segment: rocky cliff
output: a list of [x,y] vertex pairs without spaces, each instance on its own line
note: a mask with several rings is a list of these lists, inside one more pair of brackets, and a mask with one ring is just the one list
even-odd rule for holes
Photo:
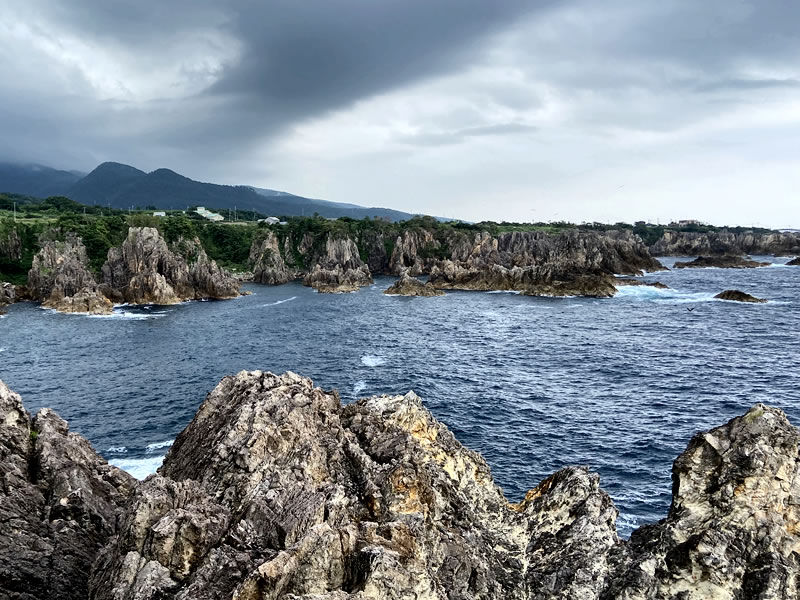
[[12,598],[86,598],[87,564],[95,559],[88,577],[89,599],[165,599],[310,600],[379,599],[684,599],[796,599],[800,569],[800,434],[781,411],[759,405],[720,428],[697,434],[673,466],[673,503],[665,520],[638,529],[627,543],[616,536],[616,507],[587,468],[569,467],[540,482],[519,504],[508,504],[482,457],[464,447],[426,410],[417,395],[372,397],[343,407],[336,394],[314,388],[310,380],[290,373],[280,376],[255,371],[224,378],[206,398],[192,422],[177,438],[158,473],[133,488],[131,480],[96,456],[85,441],[67,431],[66,424],[46,410],[31,421],[17,397],[0,384],[0,464],[4,485],[0,487],[0,591]]
[[304,285],[311,286],[321,292],[349,292],[356,291],[359,287],[371,284],[373,280],[368,267],[361,259],[358,248],[351,238],[341,238],[329,235],[326,240],[324,252],[316,259],[316,263],[305,276],[303,280]]
[[239,295],[239,282],[219,268],[215,261],[209,259],[198,241],[181,239],[176,242],[171,250],[155,228],[143,227],[131,227],[121,247],[109,249],[107,262],[102,267],[103,281],[102,292],[116,301],[123,301],[134,304],[173,304],[186,300],[195,300],[212,298],[219,299],[231,298]]
[[261,237],[257,237],[252,244],[249,256],[249,265],[253,272],[253,282],[272,285],[285,284],[296,277],[295,273],[287,267],[280,250],[279,241],[273,232],[268,231]]
[[20,261],[22,254],[22,241],[16,229],[12,226],[4,231],[0,231],[0,260],[11,262]]
[[65,312],[83,312],[95,314],[106,314],[111,312],[112,304],[103,294],[99,293],[97,283],[89,268],[89,263],[85,248],[81,239],[73,234],[67,234],[64,240],[42,240],[39,252],[34,256],[31,269],[28,274],[27,290],[32,300],[42,302],[43,306]]
[[24,408],[21,399],[0,380],[0,597],[18,600],[85,600],[88,596],[88,579],[92,564],[101,548],[117,530],[118,518],[136,482],[132,477],[110,465],[96,453],[85,439],[69,431],[67,424],[50,410],[43,409],[32,418]]
[[604,233],[569,231],[555,235],[537,231],[504,233],[496,237],[483,233],[453,245],[450,259],[436,261],[430,269],[430,281],[435,287],[447,289],[496,290],[516,290],[535,295],[552,295],[557,296],[578,295],[600,297],[614,296],[614,274],[639,275],[644,271],[657,271],[665,269],[657,260],[653,259],[640,239],[628,231],[613,231]]
[[775,232],[765,233],[756,233],[752,232],[736,233],[724,230],[715,232],[702,233],[696,232],[678,232],[667,230],[659,241],[649,247],[651,252],[654,256],[688,256],[711,255],[742,255],[747,254],[784,256],[800,254],[800,234]]

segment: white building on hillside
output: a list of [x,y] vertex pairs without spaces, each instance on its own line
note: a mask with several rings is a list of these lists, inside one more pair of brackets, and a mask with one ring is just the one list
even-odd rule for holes
[[224,217],[221,215],[208,210],[204,207],[200,206],[194,211],[207,219],[216,222],[223,221]]

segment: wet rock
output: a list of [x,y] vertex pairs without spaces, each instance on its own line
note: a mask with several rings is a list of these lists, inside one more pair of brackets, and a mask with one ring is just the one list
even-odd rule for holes
[[405,273],[383,293],[389,295],[414,296],[431,297],[444,295],[443,291],[436,289],[430,282],[423,282],[416,278],[411,277]]
[[53,309],[63,313],[85,313],[97,315],[110,314],[113,312],[113,305],[110,300],[96,290],[86,288],[71,296],[62,296],[58,290],[54,290],[42,305],[43,307]]
[[110,248],[106,262],[102,268],[104,284],[101,289],[105,295],[115,300],[136,304],[173,304],[186,300],[215,299],[227,299],[239,296],[239,282],[224,271],[214,261],[209,259],[198,240],[179,239],[171,250],[155,228],[143,227],[130,227],[127,237],[120,248]]
[[692,261],[688,262],[676,262],[673,268],[706,268],[710,267],[723,268],[752,268],[770,266],[770,262],[762,262],[754,261],[744,257],[738,256],[725,255],[721,256],[700,256]]
[[127,474],[110,465],[95,452],[87,441],[69,430],[67,424],[50,410],[42,409],[33,419],[26,411],[19,396],[11,391],[0,380],[0,597],[27,600],[51,598],[85,600],[88,596],[87,577],[98,552],[115,531],[122,509],[136,482]]
[[373,281],[367,265],[361,260],[357,246],[351,239],[328,236],[323,254],[318,259],[311,271],[307,273],[303,280],[304,285],[314,287],[317,291],[327,293],[343,293],[357,291],[361,286],[370,285]]
[[251,247],[249,258],[249,264],[253,271],[253,282],[270,285],[280,285],[295,279],[296,274],[288,268],[281,254],[278,240],[273,232],[268,231],[260,238],[255,239]]
[[768,300],[757,298],[744,292],[737,290],[726,290],[714,296],[714,298],[724,300],[740,302],[757,303],[766,303]]
[[800,257],[797,257],[793,259],[786,263],[789,266],[800,266]]
[[659,289],[669,289],[669,286],[658,281],[647,281],[638,279],[626,278],[616,278],[614,281],[614,285],[618,287],[623,286],[644,286],[653,287]]
[[2,282],[0,285],[0,306],[4,305],[13,304],[17,299],[16,285],[15,287],[12,283]]

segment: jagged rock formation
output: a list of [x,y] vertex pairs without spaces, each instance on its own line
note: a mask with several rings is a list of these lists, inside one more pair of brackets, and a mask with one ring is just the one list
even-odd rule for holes
[[281,254],[278,239],[271,231],[267,231],[263,237],[255,239],[251,247],[249,258],[249,265],[253,272],[253,282],[272,285],[285,284],[297,276],[287,266]]
[[391,295],[412,296],[431,297],[444,295],[443,291],[436,289],[430,282],[423,282],[416,278],[408,276],[405,271],[399,279],[383,292],[384,294]]
[[667,230],[657,242],[650,246],[650,252],[655,256],[688,256],[711,255],[747,255],[751,254],[762,255],[789,255],[800,254],[800,234],[787,232],[756,233],[752,232],[736,233],[724,230],[720,231],[703,233],[695,232],[678,232]]
[[714,298],[723,300],[740,302],[755,303],[766,303],[768,300],[757,298],[744,292],[737,290],[726,290],[714,296]]
[[198,240],[186,240],[182,238],[176,242],[171,250],[155,228],[143,227],[130,227],[127,237],[120,248],[110,248],[108,258],[102,269],[104,283],[101,289],[105,295],[117,301],[123,301],[134,304],[173,304],[186,300],[234,298],[239,295],[239,282],[219,268],[215,261],[209,259]]
[[385,273],[389,271],[389,263],[390,257],[387,253],[387,241],[382,233],[369,230],[364,232],[359,244],[364,248],[367,258],[367,267],[372,274]]
[[0,259],[3,259],[9,262],[15,262],[20,260],[22,255],[22,241],[16,229],[12,226],[4,231],[0,232]]
[[406,271],[411,277],[429,273],[433,263],[432,254],[441,248],[440,242],[436,240],[432,232],[425,229],[413,229],[404,231],[396,240],[389,262],[389,273],[397,276]]
[[337,395],[314,388],[310,380],[290,373],[281,376],[255,371],[224,378],[208,396],[190,425],[178,436],[158,474],[137,485],[101,459],[53,413],[44,410],[31,422],[18,397],[0,383],[0,591],[12,598],[85,598],[87,568],[93,557],[88,596],[94,600],[165,599],[309,600],[424,599],[572,599],[599,600],[741,598],[797,599],[800,568],[800,434],[779,410],[759,405],[720,428],[697,434],[673,466],[673,502],[666,520],[636,530],[628,543],[616,537],[616,507],[587,468],[569,467],[544,480],[518,504],[508,504],[481,456],[465,448],[425,409],[417,395],[373,397],[342,407]]
[[710,267],[723,268],[752,268],[770,266],[770,262],[763,262],[755,261],[739,256],[723,255],[721,256],[701,256],[689,262],[678,262],[674,263],[674,268],[706,268]]
[[65,312],[87,312],[95,314],[106,314],[111,312],[113,307],[110,301],[102,294],[98,292],[98,286],[89,268],[89,263],[85,248],[81,239],[70,232],[63,241],[53,240],[43,240],[41,250],[35,255],[28,276],[27,286],[31,299],[42,302],[43,306]]
[[786,263],[789,266],[800,266],[800,257],[797,257]]
[[6,305],[14,303],[16,300],[16,288],[13,284],[5,282],[1,282],[0,285],[0,310],[2,310]]
[[0,597],[18,600],[42,600],[54,598],[61,600],[85,600],[88,596],[88,578],[91,566],[99,550],[117,530],[117,520],[136,480],[109,464],[96,453],[85,439],[69,431],[67,423],[50,410],[42,409],[33,419],[23,407],[21,399],[0,380]]
[[614,285],[618,287],[623,286],[641,286],[654,287],[658,289],[669,289],[669,286],[661,282],[657,281],[652,282],[638,279],[626,278],[616,278],[614,281]]
[[451,259],[439,261],[431,268],[430,281],[435,287],[445,289],[491,290],[517,290],[532,295],[609,297],[615,295],[614,274],[641,275],[644,270],[651,271],[664,270],[663,266],[649,255],[647,249],[638,237],[627,231],[614,231],[604,233],[569,231],[554,236],[543,232],[513,232],[494,237],[487,233],[477,234],[470,245],[463,242],[454,246]]
[[321,292],[329,293],[350,292],[357,291],[360,287],[371,284],[373,280],[366,264],[362,261],[356,244],[350,238],[336,238],[332,236],[328,236],[323,254],[317,259],[317,263],[306,275],[303,280],[304,285],[311,286]]

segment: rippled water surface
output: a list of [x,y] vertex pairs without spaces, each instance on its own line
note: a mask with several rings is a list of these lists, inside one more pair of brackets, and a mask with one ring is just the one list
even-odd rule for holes
[[[503,293],[453,292],[444,297],[410,299],[382,295],[392,280],[380,277],[374,286],[352,295],[323,295],[294,283],[279,287],[245,286],[254,294],[233,301],[189,303],[171,307],[118,308],[111,317],[60,315],[29,304],[14,305],[0,323],[0,378],[21,394],[28,408],[53,407],[108,458],[140,477],[156,469],[173,438],[190,420],[206,393],[225,375],[244,369],[292,370],[313,378],[318,386],[338,389],[345,401],[378,393],[403,393],[412,388],[465,445],[484,454],[509,499],[516,500],[543,478],[567,464],[586,464],[601,474],[601,482],[621,511],[619,526],[624,536],[635,526],[663,518],[670,504],[670,464],[696,431],[723,423],[760,401],[783,408],[797,425],[800,421],[797,369],[800,365],[800,268],[775,266],[752,270],[679,270],[647,276],[670,285],[670,290],[624,287],[615,299],[535,298]],[[771,300],[767,305],[749,305],[712,300],[714,293],[734,287]]]

